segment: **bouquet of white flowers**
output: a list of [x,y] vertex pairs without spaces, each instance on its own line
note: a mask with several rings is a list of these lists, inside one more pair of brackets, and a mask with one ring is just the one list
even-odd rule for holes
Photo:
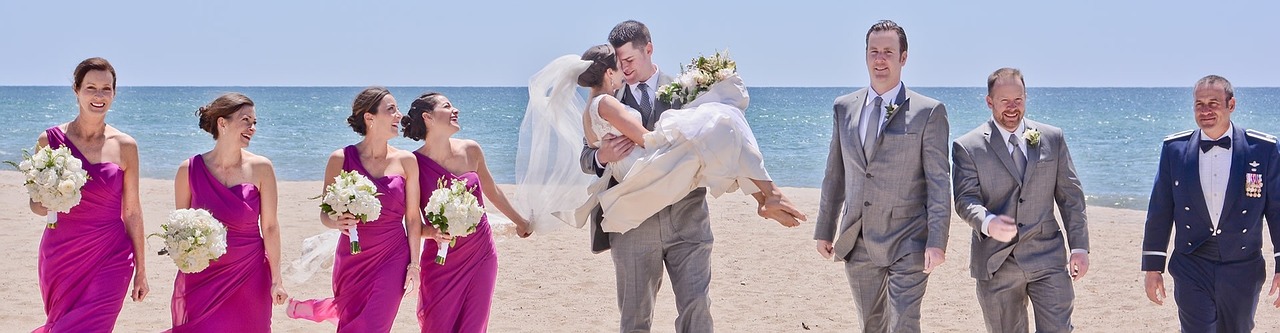
[[[382,209],[375,184],[366,177],[351,171],[344,171],[334,177],[334,183],[328,185],[321,196],[322,200],[320,207],[323,213],[327,214],[330,218],[336,219],[346,213],[350,213],[362,222],[367,222],[371,217],[375,218],[380,215]],[[357,228],[351,228],[349,232],[351,254],[357,254],[361,252]]]
[[[455,181],[446,187],[443,178],[438,181],[438,188],[432,192],[424,209],[427,221],[441,232],[450,234],[454,237],[464,237],[473,233],[476,229],[484,213],[484,209],[480,206],[477,199],[463,181]],[[444,265],[448,250],[456,241],[451,240],[447,243],[441,242],[435,260],[437,264]]]
[[18,169],[26,178],[24,185],[32,201],[40,203],[48,210],[46,217],[47,227],[51,229],[56,228],[57,212],[66,213],[80,202],[82,197],[81,189],[89,178],[87,173],[82,167],[82,162],[74,156],[66,145],[55,150],[47,146],[39,149],[33,154],[23,151],[24,157],[18,164],[10,161],[4,162]]
[[212,260],[216,260],[226,252],[227,244],[227,231],[224,225],[214,218],[206,209],[180,209],[174,211],[170,214],[166,223],[161,225],[163,232],[149,235],[163,238],[166,246],[157,254],[170,256],[180,271],[186,273],[197,273],[207,268]]
[[683,105],[687,105],[698,97],[700,93],[709,91],[712,85],[725,80],[736,74],[736,62],[731,59],[727,52],[717,52],[712,57],[700,56],[693,59],[686,65],[681,73],[673,82],[658,88],[658,98],[665,102],[673,104],[677,102]]

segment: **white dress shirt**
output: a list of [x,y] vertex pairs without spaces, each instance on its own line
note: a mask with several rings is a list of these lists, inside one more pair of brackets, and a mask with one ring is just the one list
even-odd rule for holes
[[[1006,153],[1012,155],[1015,146],[1009,143],[1008,139],[1011,134],[1016,135],[1020,143],[1016,148],[1020,149],[1023,155],[1028,157],[1027,160],[1030,161],[1027,144],[1024,139],[1025,127],[1025,123],[1019,123],[1015,131],[1011,132],[1002,127],[997,124],[996,128],[1006,147]],[[988,213],[981,226],[981,231],[984,235],[991,236],[988,232],[990,222],[995,219],[997,215]],[[1089,253],[1084,249],[1072,249],[1070,253]],[[1028,165],[1026,168],[1035,167]]]
[[[1206,152],[1195,146],[1199,153],[1199,169],[1200,183],[1210,219],[1214,229],[1213,235],[1217,235],[1229,177],[1229,172],[1232,162],[1232,152],[1230,148],[1215,147]],[[1199,140],[1206,141],[1216,140],[1214,138],[1210,138],[1201,130]],[[1233,125],[1221,136],[1231,138],[1233,131]]]
[[[875,111],[884,112],[885,106],[898,105],[899,101],[894,100],[898,95],[903,86],[900,81],[896,86],[883,94],[877,95],[873,88],[868,88],[868,92],[863,107],[862,117],[859,124],[867,124]],[[881,110],[873,110],[874,104],[874,99],[879,96],[882,100]],[[888,121],[888,117],[880,117],[880,122],[876,124],[877,129],[881,128],[886,121]],[[862,126],[860,129],[859,138],[865,138],[866,134],[867,126]]]

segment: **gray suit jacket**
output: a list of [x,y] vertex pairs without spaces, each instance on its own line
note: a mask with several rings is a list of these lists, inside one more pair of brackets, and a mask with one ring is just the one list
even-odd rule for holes
[[[683,199],[663,210],[684,212],[684,220],[709,223],[709,214],[706,207],[706,188],[698,188],[688,193]],[[610,249],[609,238],[600,228],[600,223],[602,216],[602,211],[598,205],[592,212],[590,220],[592,251],[597,253]],[[584,146],[580,156],[580,165],[584,173],[593,174],[599,177],[603,176],[604,169],[598,166],[595,159],[597,148],[593,148],[586,144],[584,138]],[[655,92],[654,111],[652,115],[646,115],[641,111],[642,121],[645,128],[652,131],[655,124],[663,112],[670,109],[679,109],[679,105],[672,105],[657,99]],[[638,99],[630,92],[630,85],[626,85],[616,96],[625,105],[640,110]],[[673,78],[659,71],[658,87],[673,82]],[[617,183],[616,180],[610,180],[610,187]],[[656,91],[657,87],[649,87]]]
[[[971,256],[971,275],[980,280],[988,280],[1008,257],[1012,253],[1021,268],[1027,272],[1053,267],[1063,267],[1067,264],[1066,249],[1060,226],[1054,215],[1054,205],[1056,201],[1068,235],[1070,248],[1088,250],[1088,233],[1086,225],[1085,198],[1061,129],[1029,120],[1023,120],[1026,128],[1041,132],[1039,144],[1027,145],[1027,166],[1024,176],[1020,179],[1014,176],[1013,161],[1006,144],[1007,138],[1002,138],[993,121],[989,121],[956,139],[953,145],[955,210],[974,229]],[[1011,243],[1002,243],[981,233],[982,221],[990,214],[1005,215],[1016,208],[1018,234]]]
[[[855,246],[865,246],[875,265],[886,266],[908,254],[922,252],[927,247],[946,248],[950,221],[950,199],[948,153],[949,128],[945,106],[937,100],[918,94],[904,87],[895,99],[900,102],[898,109],[886,119],[870,159],[864,157],[859,125],[868,88],[836,98],[834,105],[834,128],[821,195],[814,239],[831,241],[840,235],[834,244],[835,255],[838,261],[845,260]],[[855,244],[860,237],[864,244]]]

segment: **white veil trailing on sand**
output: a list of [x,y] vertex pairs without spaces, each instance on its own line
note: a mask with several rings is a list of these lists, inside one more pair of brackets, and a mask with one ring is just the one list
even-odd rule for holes
[[577,77],[593,63],[582,60],[576,55],[565,55],[554,60],[530,78],[528,106],[520,128],[516,162],[516,192],[513,196],[513,204],[519,214],[528,218],[535,233],[553,230],[563,222],[581,228],[572,214],[588,197],[587,187],[597,177],[582,172],[579,160],[584,139],[583,116],[585,101],[577,92]]

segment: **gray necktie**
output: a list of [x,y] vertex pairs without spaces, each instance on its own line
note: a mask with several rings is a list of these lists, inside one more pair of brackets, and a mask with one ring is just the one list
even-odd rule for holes
[[639,107],[643,115],[646,125],[651,118],[652,120],[653,105],[648,93],[648,87],[647,83],[642,82],[637,85],[638,90],[640,91],[639,102]]
[[1015,133],[1011,133],[1008,141],[1013,148],[1014,149],[1010,153],[1014,163],[1014,168],[1018,171],[1017,175],[1020,179],[1024,175],[1027,162],[1027,158],[1020,148],[1020,141]]
[[865,130],[863,141],[864,156],[870,159],[878,132],[881,119],[883,114],[881,109],[883,100],[881,97],[876,97],[873,101],[873,106],[871,115],[863,126]]

